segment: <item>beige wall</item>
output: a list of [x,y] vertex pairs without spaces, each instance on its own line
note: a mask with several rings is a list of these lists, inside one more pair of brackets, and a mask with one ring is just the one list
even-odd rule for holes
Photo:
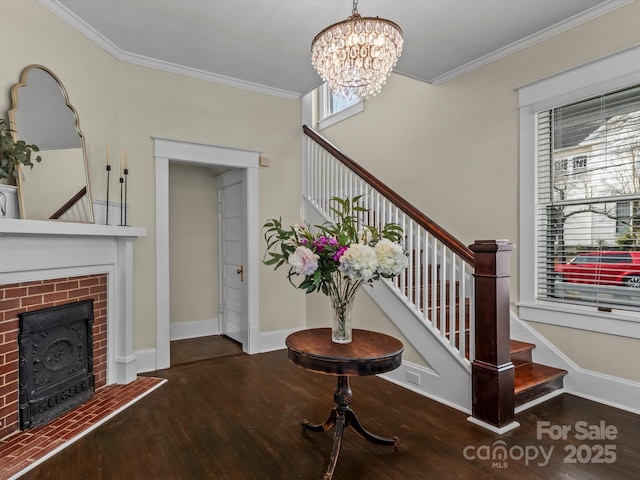
[[[155,258],[155,211],[153,137],[172,139],[261,152],[270,159],[270,166],[259,172],[260,206],[259,218],[261,223],[269,217],[282,215],[286,222],[298,222],[300,199],[300,102],[256,93],[120,62],[35,1],[3,1],[0,28],[4,39],[11,39],[4,53],[0,73],[0,110],[6,112],[10,107],[9,91],[26,65],[37,63],[49,67],[65,86],[72,104],[76,107],[87,144],[92,193],[95,198],[104,199],[106,176],[104,160],[105,144],[110,143],[113,159],[126,147],[129,160],[129,224],[148,228],[148,236],[134,243],[134,350],[155,348],[156,330]],[[265,332],[304,325],[304,296],[289,286],[283,273],[260,267],[260,330]],[[112,176],[112,193],[117,189],[117,180]]]
[[541,323],[534,323],[534,328],[545,337],[552,339],[556,347],[575,362],[581,368],[634,381],[640,382],[640,345],[638,340],[620,336],[601,334],[589,331],[573,329]]
[[[408,78],[393,74],[379,95],[365,102],[365,112],[321,131],[323,135],[464,243],[469,244],[478,239],[508,239],[517,245],[512,258],[512,302],[517,301],[519,224],[519,125],[516,89],[520,86],[640,43],[640,31],[636,26],[640,13],[640,2],[634,2],[613,12],[439,86],[424,84]],[[589,344],[601,343],[596,361],[592,349],[580,348],[584,334],[574,336],[575,330],[560,328],[541,329],[551,342],[563,348],[577,364],[624,378],[639,378],[618,362],[618,349],[623,348],[631,352],[640,352],[640,341],[589,333]],[[313,309],[308,309],[309,323],[316,322]],[[637,365],[640,354],[630,353]]]
[[175,323],[217,319],[218,315],[218,198],[216,179],[209,168],[205,167],[169,163],[169,241],[170,293],[170,322]]
[[[287,221],[297,222],[300,200],[300,102],[269,96],[128,64],[120,64],[122,90],[119,94],[120,129],[119,134],[121,144],[128,149],[130,171],[130,197],[133,208],[130,223],[147,227],[150,235],[136,241],[134,255],[135,324],[134,328],[135,348],[153,348],[155,344],[155,215],[153,138],[165,138],[261,152],[270,159],[270,166],[259,171],[260,207],[259,218],[262,223],[267,217],[282,215]],[[304,325],[304,297],[288,287],[285,276],[261,266],[260,277],[260,328],[262,332]]]

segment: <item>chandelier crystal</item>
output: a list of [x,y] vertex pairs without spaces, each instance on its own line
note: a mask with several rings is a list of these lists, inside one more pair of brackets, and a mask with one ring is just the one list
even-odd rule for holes
[[403,45],[403,34],[399,26],[391,21],[377,17],[361,17],[357,11],[357,0],[354,0],[352,14],[345,20],[334,24],[321,31],[312,41],[312,64],[320,76],[336,94],[349,99],[355,97],[366,98],[379,93],[402,51]]

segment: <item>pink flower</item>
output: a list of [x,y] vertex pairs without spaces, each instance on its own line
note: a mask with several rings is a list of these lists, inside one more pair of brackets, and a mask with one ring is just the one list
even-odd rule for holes
[[341,256],[347,251],[349,247],[347,246],[340,246],[334,255],[333,258],[334,261],[338,262]]
[[288,262],[297,274],[306,275],[304,276],[312,275],[317,269],[319,256],[314,253],[306,247],[300,246],[288,257]]
[[314,246],[317,252],[321,252],[324,250],[324,246],[327,245],[336,245],[338,241],[334,238],[328,238],[324,236],[323,236],[318,238],[318,239],[314,241]]

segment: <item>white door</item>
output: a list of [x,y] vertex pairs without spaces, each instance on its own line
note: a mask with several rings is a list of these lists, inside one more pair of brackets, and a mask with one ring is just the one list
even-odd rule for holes
[[218,177],[219,195],[220,251],[221,279],[220,318],[221,333],[241,343],[245,342],[247,327],[246,314],[244,310],[245,302],[245,290],[243,256],[244,248],[243,240],[244,236],[242,219],[243,209],[242,177],[238,170],[234,170]]

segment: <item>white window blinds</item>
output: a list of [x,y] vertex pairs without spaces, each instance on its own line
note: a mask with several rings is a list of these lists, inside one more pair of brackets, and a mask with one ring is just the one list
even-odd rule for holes
[[640,86],[603,95],[537,113],[538,200],[537,251],[538,297],[561,301],[635,308],[640,306]]

